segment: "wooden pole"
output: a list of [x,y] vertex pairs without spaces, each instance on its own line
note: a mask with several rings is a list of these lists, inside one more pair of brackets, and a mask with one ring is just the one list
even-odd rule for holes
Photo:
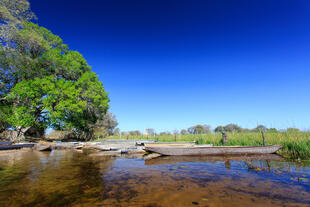
[[265,137],[264,132],[262,129],[261,132],[263,139],[263,145],[265,146],[266,145],[265,141]]
[[174,135],[175,141],[176,143],[176,134]]
[[222,132],[222,144],[226,145],[227,143],[227,134],[224,132]]

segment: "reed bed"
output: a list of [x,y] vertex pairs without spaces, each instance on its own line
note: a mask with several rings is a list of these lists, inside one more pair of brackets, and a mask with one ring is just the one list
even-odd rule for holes
[[[297,159],[310,160],[310,132],[304,132],[298,131],[296,132],[265,132],[265,137],[266,145],[271,145],[280,144],[284,147],[278,153],[287,158],[293,159]],[[138,136],[125,136],[121,137],[117,136],[110,137],[107,139],[121,139],[150,140],[154,140],[162,142],[172,142],[177,141],[192,142],[196,142],[199,144],[212,144],[215,146],[221,146],[222,135],[219,133],[214,134],[191,134],[179,135],[181,134],[173,135],[164,135],[148,136],[144,135]],[[237,133],[227,133],[228,140],[226,145],[237,146],[252,146],[263,145],[263,141],[262,136],[260,132],[241,132]]]

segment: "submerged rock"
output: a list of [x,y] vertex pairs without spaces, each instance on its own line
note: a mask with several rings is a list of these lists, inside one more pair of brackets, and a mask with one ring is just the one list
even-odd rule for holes
[[144,158],[146,160],[148,160],[162,156],[160,155],[162,154],[154,153],[150,153],[152,154],[145,155]]
[[120,156],[121,154],[121,150],[117,151],[106,151],[95,153],[89,155],[91,156]]

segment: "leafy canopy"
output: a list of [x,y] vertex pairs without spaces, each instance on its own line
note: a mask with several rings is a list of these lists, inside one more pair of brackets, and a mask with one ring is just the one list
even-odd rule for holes
[[1,113],[5,114],[0,121],[2,125],[9,125],[16,128],[23,128],[37,126],[44,128],[48,127],[52,127],[56,129],[72,129],[79,133],[87,133],[91,132],[91,128],[98,120],[102,119],[108,108],[109,98],[97,76],[80,53],[70,50],[67,45],[63,43],[62,39],[47,29],[29,21],[35,17],[29,9],[29,3],[25,0],[4,0],[0,2],[0,93]]

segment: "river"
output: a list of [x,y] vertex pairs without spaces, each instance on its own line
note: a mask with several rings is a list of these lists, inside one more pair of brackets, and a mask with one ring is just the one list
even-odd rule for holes
[[18,207],[37,206],[81,206],[85,207],[102,206],[176,207],[181,206],[225,207],[242,206],[310,206],[310,163],[304,162],[291,162],[275,155],[266,156],[242,157],[161,157],[146,161],[140,158],[116,157],[110,157],[91,152],[81,152],[66,150],[58,150],[50,152],[22,151],[12,152],[0,152],[0,206]]

